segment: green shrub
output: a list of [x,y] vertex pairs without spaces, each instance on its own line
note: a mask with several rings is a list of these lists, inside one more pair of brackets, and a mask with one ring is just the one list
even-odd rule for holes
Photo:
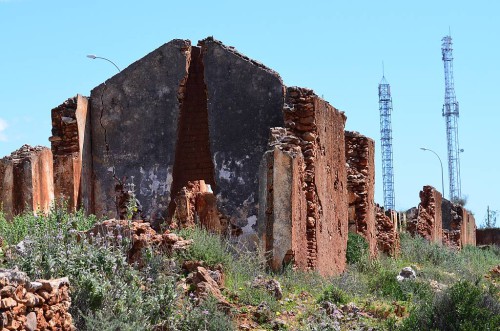
[[368,244],[365,238],[358,234],[349,232],[348,237],[346,255],[347,262],[351,264],[358,263],[364,257],[368,255]]
[[215,299],[209,298],[197,306],[188,299],[186,299],[183,305],[184,308],[181,313],[177,318],[178,322],[174,330],[183,331],[196,331],[200,330],[213,331],[226,331],[237,330],[231,319],[231,316],[217,309],[217,303]]
[[344,304],[348,303],[349,299],[348,295],[342,290],[332,285],[328,285],[324,290],[320,297],[318,298],[317,302],[319,303],[327,301],[336,304]]
[[476,284],[466,281],[459,281],[442,294],[437,296],[433,301],[428,300],[425,304],[417,306],[403,323],[401,330],[464,330],[498,330],[500,323],[500,304],[497,299],[493,297],[484,291]]
[[186,239],[192,239],[193,241],[188,250],[180,253],[179,254],[178,258],[184,260],[199,260],[204,261],[207,265],[212,266],[219,264],[228,265],[232,263],[233,257],[229,251],[228,243],[221,239],[219,235],[212,234],[202,228],[197,227],[189,229],[182,229],[178,234]]

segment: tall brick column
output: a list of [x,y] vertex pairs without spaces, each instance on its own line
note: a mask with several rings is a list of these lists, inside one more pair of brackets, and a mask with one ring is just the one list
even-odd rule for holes
[[374,188],[375,176],[375,167],[374,154],[375,144],[373,140],[356,132],[345,131],[347,171],[347,182],[349,211],[348,215],[349,221],[349,231],[362,235],[368,242],[370,254],[374,257],[377,253],[377,244],[375,220]]
[[87,118],[88,106],[88,99],[78,94],[77,96],[69,99],[62,104],[51,111],[52,121],[52,135],[49,139],[54,159],[54,189],[55,197],[58,201],[65,200],[68,204],[69,210],[74,211],[81,205],[80,195],[81,189],[82,155],[85,130]]

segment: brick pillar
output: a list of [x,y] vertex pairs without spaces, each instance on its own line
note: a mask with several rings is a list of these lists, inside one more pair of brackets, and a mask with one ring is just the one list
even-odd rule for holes
[[368,242],[370,254],[374,257],[377,253],[377,245],[375,221],[374,194],[375,170],[374,151],[375,145],[373,140],[356,132],[345,131],[345,135],[347,170],[347,182],[349,211],[348,215],[349,219],[349,231],[362,235]]
[[54,159],[54,184],[55,196],[58,201],[65,200],[68,204],[68,210],[75,211],[80,205],[81,180],[82,168],[82,154],[87,113],[88,103],[87,99],[78,94],[76,97],[69,99],[62,104],[51,111],[52,119],[52,135],[49,139]]
[[315,95],[313,91],[302,88],[292,87],[287,89],[287,98],[284,110],[285,128],[271,128],[270,151],[266,153],[260,170],[259,225],[259,233],[263,241],[264,249],[273,253],[271,264],[274,268],[281,266],[284,260],[293,260],[298,267],[304,270],[316,270],[323,275],[338,274],[344,270],[348,228],[347,219],[347,182],[344,133],[345,115]]

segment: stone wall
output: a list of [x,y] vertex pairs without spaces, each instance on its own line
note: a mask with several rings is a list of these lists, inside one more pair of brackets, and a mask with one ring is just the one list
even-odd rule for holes
[[324,275],[338,274],[344,270],[347,239],[347,179],[345,155],[344,127],[346,118],[343,112],[337,110],[314,94],[312,90],[302,88],[292,87],[287,89],[287,97],[285,107],[283,111],[286,128],[275,128],[271,130],[270,149],[264,156],[260,171],[261,181],[259,201],[260,210],[258,232],[265,250],[271,253],[271,266],[276,269],[291,261],[302,270],[315,270]]
[[483,245],[495,245],[500,246],[500,228],[484,228],[482,229],[477,229],[476,232],[476,243],[478,246]]
[[4,330],[52,330],[71,331],[76,330],[72,323],[72,318],[68,311],[71,304],[71,299],[69,295],[69,283],[68,278],[64,278],[49,280],[38,280],[32,283],[25,273],[15,270],[0,269],[0,290],[1,294],[0,315],[0,323]]
[[54,193],[57,200],[65,200],[68,204],[69,211],[75,211],[81,204],[81,190],[80,186],[81,182],[83,145],[88,108],[88,99],[78,94],[77,96],[69,99],[62,104],[51,111],[52,123],[52,135],[49,139],[51,146],[54,162]]
[[383,207],[381,207],[377,204],[375,206],[375,210],[377,237],[377,241],[378,251],[383,252],[389,256],[393,256],[397,255],[400,249],[400,244],[399,233],[397,228],[397,224],[396,213],[392,212],[391,210],[385,211]]
[[44,213],[48,212],[54,199],[53,174],[52,154],[49,148],[39,146],[35,147],[24,145],[19,149],[0,160],[0,202],[5,216],[9,219],[25,211],[40,211]]
[[413,235],[418,235],[432,242],[441,243],[443,240],[442,235],[443,231],[442,200],[442,195],[433,187],[428,185],[423,187],[419,194],[420,198],[420,202],[417,209],[418,211],[416,217],[408,221],[407,226],[407,231]]
[[373,140],[356,132],[345,131],[345,135],[347,170],[347,183],[349,210],[348,214],[349,226],[349,231],[362,235],[368,242],[370,254],[374,257],[377,253],[377,244],[375,220],[374,195],[375,174],[374,153],[375,145]]

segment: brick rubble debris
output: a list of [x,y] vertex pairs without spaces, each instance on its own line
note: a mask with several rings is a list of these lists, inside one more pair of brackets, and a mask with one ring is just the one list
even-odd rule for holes
[[71,304],[71,299],[69,293],[69,283],[68,278],[64,277],[59,279],[30,281],[25,273],[16,270],[0,269],[0,324],[4,330],[52,330],[71,331],[76,330],[72,322],[72,318],[68,311]]

